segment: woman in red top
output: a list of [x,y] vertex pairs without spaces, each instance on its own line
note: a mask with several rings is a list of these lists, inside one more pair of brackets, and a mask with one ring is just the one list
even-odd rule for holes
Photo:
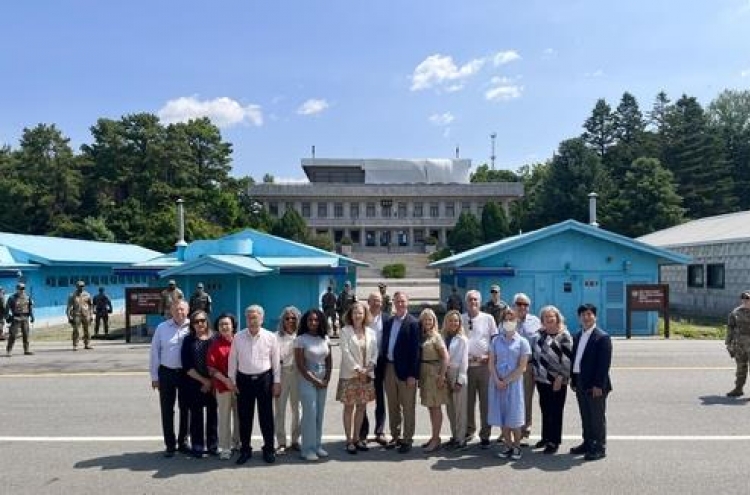
[[228,377],[228,359],[234,335],[237,331],[238,324],[234,315],[227,313],[223,313],[216,320],[215,327],[220,335],[208,350],[207,363],[212,380],[218,406],[218,419],[220,459],[227,460],[231,458],[233,448],[239,445],[238,418],[236,395],[237,391],[233,383]]

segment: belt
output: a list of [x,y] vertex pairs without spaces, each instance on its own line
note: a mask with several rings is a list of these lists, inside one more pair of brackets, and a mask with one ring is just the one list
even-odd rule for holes
[[421,363],[430,364],[439,364],[440,362],[440,360],[422,360]]
[[172,368],[162,365],[160,365],[159,368],[164,370],[176,372],[176,371],[180,371],[183,369],[181,368]]
[[271,373],[272,369],[270,369],[263,372],[256,374],[247,374],[237,371],[238,374],[248,378],[251,380],[256,380],[261,378],[265,376],[270,373]]

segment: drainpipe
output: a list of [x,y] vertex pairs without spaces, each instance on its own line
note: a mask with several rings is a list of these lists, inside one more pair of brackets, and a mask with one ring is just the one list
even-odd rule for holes
[[184,261],[185,257],[185,252],[187,245],[185,238],[184,204],[184,200],[180,198],[176,200],[177,210],[178,239],[175,244],[176,250],[176,256],[179,261]]
[[594,227],[598,227],[599,225],[597,222],[597,194],[594,192],[592,192],[588,195],[589,199],[589,214],[590,220],[589,224]]

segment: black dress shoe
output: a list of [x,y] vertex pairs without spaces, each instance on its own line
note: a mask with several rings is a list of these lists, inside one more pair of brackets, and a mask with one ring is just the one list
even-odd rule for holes
[[271,464],[275,463],[276,459],[276,455],[274,451],[269,449],[270,450],[264,450],[263,453],[263,458],[266,463]]
[[186,445],[187,444],[182,444],[177,447],[177,451],[178,451],[183,454],[189,455],[193,453],[192,452],[191,448]]
[[548,443],[546,440],[542,439],[540,440],[534,444],[534,448],[538,449],[541,448],[545,447],[549,444]]
[[548,443],[545,448],[543,452],[543,453],[548,455],[557,453],[559,447],[557,444],[549,443]]
[[385,448],[390,450],[400,446],[401,444],[400,440],[398,439],[391,439],[385,446]]
[[404,454],[410,452],[413,446],[409,443],[401,443],[401,444],[398,448],[398,452],[402,454]]
[[244,464],[251,459],[253,453],[249,452],[241,452],[236,462],[237,465],[242,465]]
[[588,452],[584,455],[584,459],[588,461],[600,460],[606,457],[606,452],[603,450],[597,450]]
[[585,454],[589,451],[589,447],[586,443],[582,443],[577,446],[574,447],[569,450],[570,454],[576,455],[580,455]]
[[163,456],[166,458],[173,458],[175,455],[175,449],[168,449],[164,452]]

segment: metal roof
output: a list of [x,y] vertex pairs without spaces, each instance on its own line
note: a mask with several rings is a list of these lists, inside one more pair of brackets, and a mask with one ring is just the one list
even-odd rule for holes
[[457,267],[464,266],[492,255],[518,248],[527,244],[570,230],[576,231],[630,248],[650,254],[658,258],[660,263],[688,263],[690,258],[686,256],[663,249],[596,227],[573,220],[567,220],[556,224],[536,230],[510,237],[472,249],[457,254],[432,263],[428,266],[434,268]]
[[[0,232],[0,244],[16,263],[35,263],[44,265],[67,264],[108,264],[113,265],[137,263],[159,256],[161,253],[135,245],[34,235],[7,233]],[[2,262],[6,261],[4,256]]]
[[735,213],[721,215],[690,221],[686,223],[652,233],[638,238],[639,241],[655,246],[666,247],[673,247],[732,242],[750,240],[750,211],[744,211]]
[[275,271],[274,269],[264,266],[254,258],[240,255],[208,255],[189,262],[170,268],[159,273],[162,278],[179,275],[232,274],[241,274],[249,276],[261,276]]

